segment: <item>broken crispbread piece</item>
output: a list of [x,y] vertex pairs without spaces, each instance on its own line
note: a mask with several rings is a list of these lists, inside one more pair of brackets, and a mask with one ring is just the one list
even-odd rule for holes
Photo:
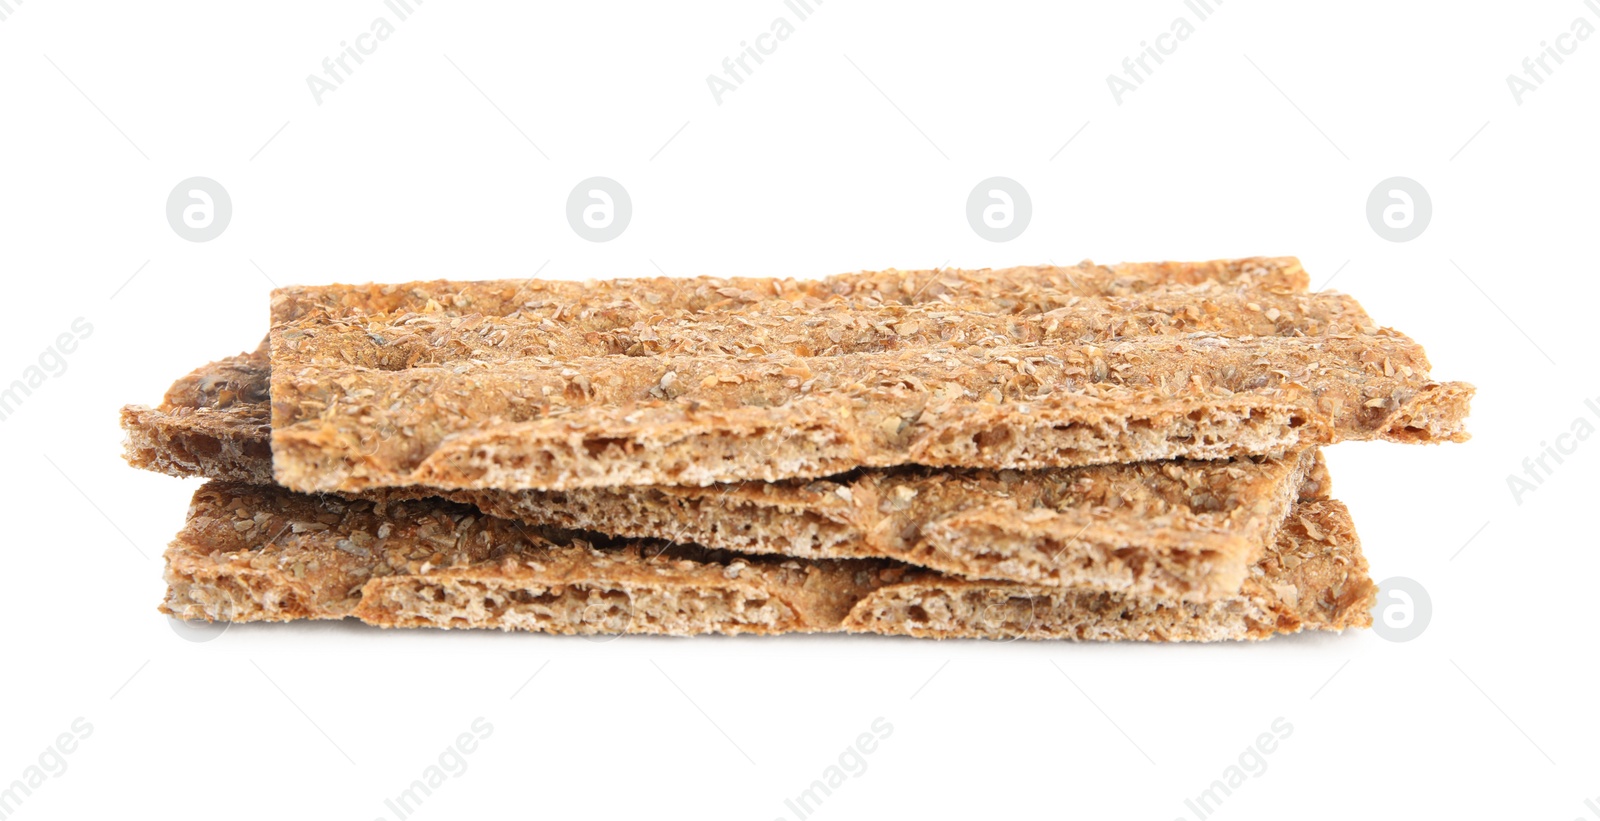
[[[805,558],[889,558],[970,578],[1014,581],[1051,586],[1080,586],[1206,601],[1234,594],[1286,516],[1298,487],[1326,487],[1326,472],[1318,453],[1308,451],[1282,458],[1253,457],[1224,462],[1166,462],[1025,471],[943,470],[919,468],[864,470],[819,481],[751,482],[703,487],[628,487],[543,491],[470,490],[439,493],[495,516],[531,525],[603,533],[613,537],[660,538],[755,554],[779,554]],[[185,389],[192,384],[225,385],[240,395],[256,395],[268,379],[266,362],[259,352],[208,365],[175,384],[161,410],[129,414],[130,460],[140,467],[208,478],[264,475],[271,467],[264,455],[265,432],[239,402],[222,408],[206,403],[216,393]],[[211,472],[195,469],[187,454],[196,451],[256,454],[256,458]],[[217,421],[237,410],[242,418],[238,430],[220,433]],[[429,489],[416,487],[378,494],[383,498],[430,495]],[[222,443],[199,447],[190,440],[208,435]]]
[[207,364],[174,382],[157,408],[140,405],[124,406],[120,423],[127,435],[124,446],[124,458],[135,467],[168,474],[264,484],[272,484],[270,440],[269,367],[266,339],[257,350]]
[[1344,507],[1334,502],[1302,503],[1239,596],[1217,603],[1183,603],[1148,597],[957,580],[890,561],[757,558],[655,542],[594,543],[568,536],[535,532],[462,506],[430,499],[385,503],[302,495],[278,488],[211,482],[196,493],[187,525],[167,551],[169,593],[161,610],[182,618],[242,621],[355,618],[381,626],[477,627],[564,633],[624,632],[681,635],[701,633],[873,632],[945,637],[1195,640],[1263,638],[1276,633],[1366,625],[1373,591]]

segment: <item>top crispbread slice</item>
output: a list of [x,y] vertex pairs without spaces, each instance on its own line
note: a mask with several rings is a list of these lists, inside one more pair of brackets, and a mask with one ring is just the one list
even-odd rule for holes
[[[534,357],[575,358],[615,356],[792,354],[801,357],[822,357],[943,347],[980,349],[1041,344],[1104,344],[1125,338],[1201,332],[1224,336],[1329,336],[1376,332],[1376,326],[1356,301],[1342,293],[1274,293],[1250,286],[1251,279],[1225,284],[1209,280],[1193,286],[1169,286],[1122,296],[1071,295],[1050,310],[1013,313],[987,302],[864,305],[841,298],[824,301],[775,298],[723,310],[664,310],[652,305],[556,302],[543,292],[508,282],[458,283],[459,293],[445,298],[456,310],[437,302],[442,283],[433,283],[396,311],[375,311],[369,301],[356,300],[334,311],[309,311],[292,296],[281,296],[274,311],[274,323],[317,328],[317,345],[324,350],[336,350],[347,364],[390,371],[467,361],[491,365]],[[527,297],[520,308],[502,314],[520,297]]]
[[1086,296],[1130,296],[1146,291],[1185,286],[1246,287],[1268,293],[1305,292],[1309,280],[1298,260],[1291,257],[1260,257],[1200,262],[1125,263],[1116,265],[1038,266],[975,270],[951,269],[861,272],[811,279],[739,277],[703,277],[593,280],[589,281],[504,280],[469,283],[445,280],[397,284],[294,286],[274,292],[273,322],[289,322],[317,314],[344,316],[415,311],[433,301],[443,309],[461,308],[466,300],[482,315],[506,316],[533,310],[554,320],[586,313],[610,312],[612,316],[721,312],[769,308],[777,301],[808,309],[830,304],[862,308],[921,305],[996,314],[1035,314],[1070,305]]
[[166,553],[169,591],[161,610],[183,618],[242,622],[354,618],[385,627],[491,628],[566,633],[637,633],[682,635],[702,633],[870,632],[935,637],[1189,641],[1258,638],[1308,629],[1337,630],[1369,624],[1373,590],[1347,511],[1337,501],[1304,501],[1236,595],[1218,602],[1177,602],[1160,597],[956,579],[889,561],[751,557],[653,541],[602,543],[558,533],[535,531],[436,499],[382,503],[298,494],[279,488],[212,482],[197,491],[186,524]]
[[[1339,295],[1305,295],[1306,274],[1293,258],[1260,258],[1211,262],[1020,268],[997,271],[892,271],[834,276],[823,280],[692,279],[606,280],[587,282],[520,281],[285,288],[276,294],[275,311],[283,319],[323,316],[337,320],[333,327],[356,335],[344,348],[351,359],[370,367],[389,368],[473,352],[473,336],[484,320],[524,313],[542,318],[527,344],[550,346],[552,337],[589,346],[590,352],[664,353],[706,340],[692,314],[713,313],[737,330],[718,337],[744,349],[776,337],[792,348],[811,338],[822,348],[883,351],[902,339],[951,327],[989,345],[1041,340],[1098,341],[1162,333],[1225,332],[1296,335],[1371,331],[1371,322],[1353,301]],[[174,383],[159,408],[131,405],[123,410],[129,461],[136,466],[177,475],[271,484],[268,342],[253,354],[213,363]],[[386,316],[415,303],[425,308],[406,322],[406,333],[380,342],[362,330],[365,318]],[[451,305],[467,301],[482,313],[483,321],[462,325],[457,313],[425,310],[440,300]],[[672,311],[678,322],[660,320]],[[994,313],[974,314],[975,306]]]
[[[735,483],[708,487],[626,487],[547,491],[432,491],[426,488],[368,491],[375,500],[440,494],[506,520],[626,537],[661,538],[757,554],[779,554],[807,558],[890,558],[967,577],[1149,593],[1197,601],[1236,594],[1246,571],[1268,546],[1302,485],[1325,495],[1327,478],[1318,453],[1308,452],[1283,458],[1259,457],[1217,462],[1165,462],[1024,471],[945,470],[918,468],[863,470],[825,480]],[[260,407],[240,397],[260,397],[268,380],[268,363],[260,351],[207,365],[176,382],[158,409],[131,407],[123,411],[131,464],[162,473],[263,482],[271,471]]]
[[[446,283],[285,289],[274,294],[272,421],[275,477],[291,489],[318,491],[418,485],[456,489],[559,489],[624,485],[686,485],[823,476],[858,468],[915,464],[939,467],[1028,468],[1264,454],[1351,439],[1460,440],[1471,387],[1431,381],[1423,349],[1401,334],[1375,327],[1355,303],[1340,295],[1276,293],[1252,286],[1253,276],[1150,288],[1125,296],[1066,293],[1051,279],[1052,301],[1020,298],[1027,278],[957,276],[950,303],[885,307],[880,300],[816,300],[790,280],[732,290],[753,295],[739,302],[700,281],[627,281],[617,285],[528,282]],[[593,302],[563,301],[587,293]]]

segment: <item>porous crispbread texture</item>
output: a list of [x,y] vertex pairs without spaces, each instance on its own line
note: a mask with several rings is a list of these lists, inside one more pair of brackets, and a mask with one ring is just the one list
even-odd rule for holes
[[140,405],[125,406],[121,412],[121,425],[125,431],[124,458],[133,466],[168,474],[264,484],[272,483],[270,440],[269,367],[266,339],[256,351],[212,362],[175,381],[157,408]]
[[[1329,334],[1372,330],[1370,321],[1353,301],[1338,295],[1303,295],[1306,275],[1293,257],[1191,262],[985,270],[891,271],[842,275],[821,280],[669,278],[578,283],[517,280],[465,283],[441,281],[395,285],[295,287],[273,293],[274,355],[286,387],[274,389],[274,428],[306,423],[275,443],[281,482],[308,491],[429,483],[368,476],[368,465],[330,466],[353,477],[325,479],[318,488],[291,478],[297,473],[320,473],[325,465],[295,463],[326,443],[306,416],[326,410],[327,397],[305,396],[296,382],[321,366],[433,370],[532,357],[586,366],[585,357],[723,353],[745,360],[782,352],[801,358],[935,347],[972,349],[1037,340],[1102,340],[1195,330],[1229,333]],[[751,432],[838,438],[837,419],[809,420],[801,409],[794,419],[743,419],[677,442],[678,449],[737,447]],[[514,395],[513,421],[564,414],[574,403],[549,396],[552,389],[585,394],[579,404],[605,404],[581,370],[557,386],[500,384],[496,390]],[[661,479],[592,475],[578,481],[540,481],[515,487],[558,487],[621,484],[705,484],[720,480],[783,478],[734,469],[723,476],[665,478],[671,470],[643,470]],[[377,421],[377,446],[417,436],[417,426]],[[646,390],[658,399],[674,392],[678,375],[669,365]],[[464,433],[427,424],[419,440],[399,449],[431,448],[430,436]],[[828,467],[802,467],[785,474],[810,477],[846,469],[835,455]],[[768,375],[801,386],[793,368],[779,361]],[[321,456],[323,462],[366,461],[343,448]],[[1265,430],[1289,414],[1268,409],[1254,426]],[[392,469],[409,454],[374,454],[370,460]],[[402,400],[450,402],[444,395],[418,396],[414,386]],[[724,387],[734,379],[725,371],[705,377]],[[376,397],[367,386],[356,386],[355,397]],[[318,340],[302,345],[305,329],[314,329]],[[527,448],[549,455],[550,449],[530,441]],[[491,433],[511,434],[491,420]],[[442,414],[475,411],[455,405]],[[785,400],[767,395],[756,406]],[[327,374],[334,384],[348,383],[341,375]],[[490,479],[467,487],[497,486]],[[810,380],[804,388],[829,389]],[[1189,435],[1206,435],[1188,424]]]
[[[1048,338],[1084,342],[1131,336],[1201,331],[1301,335],[1372,329],[1370,320],[1351,299],[1333,294],[1305,295],[1306,275],[1294,258],[1261,258],[1210,262],[1019,268],[999,271],[892,271],[837,276],[822,280],[696,279],[613,280],[583,283],[523,281],[288,288],[277,294],[277,310],[290,319],[322,314],[357,326],[359,319],[425,306],[423,314],[409,314],[407,334],[380,345],[363,330],[346,355],[386,369],[411,360],[419,349],[417,324],[432,321],[423,355],[437,346],[463,353],[482,321],[503,314],[541,317],[537,331],[523,342],[535,345],[553,332],[573,345],[594,342],[594,350],[632,352],[673,350],[691,342],[708,324],[682,318],[685,313],[712,312],[736,330],[722,335],[748,350],[745,330],[761,328],[767,341],[801,339],[778,330],[791,326],[831,350],[882,350],[933,329],[959,335],[952,343],[993,345]],[[265,483],[271,475],[260,473],[254,434],[269,432],[269,409],[239,387],[242,369],[262,397],[268,393],[269,367],[266,341],[255,354],[222,360],[179,381],[159,408],[129,404],[121,416],[128,434],[126,458],[135,466],[169,473]],[[462,327],[460,306],[491,312]],[[986,321],[991,330],[982,335],[971,332]],[[840,311],[853,306],[880,313]],[[426,310],[441,301],[452,309]],[[643,316],[630,325],[623,318]]]
[[298,494],[282,489],[212,482],[196,493],[187,525],[167,551],[169,593],[161,610],[182,618],[236,621],[355,618],[381,626],[475,627],[567,633],[619,632],[682,635],[701,633],[876,632],[941,637],[1196,640],[1263,638],[1277,632],[1364,626],[1373,593],[1344,507],[1332,502],[1303,502],[1237,598],[1213,603],[1182,603],[1133,594],[1089,593],[1002,582],[969,582],[883,560],[813,560],[754,557],[654,542],[602,543],[527,529],[438,499],[383,504]]
[[1299,503],[1265,557],[1253,567],[1239,594],[1212,602],[1186,602],[1108,592],[992,584],[941,577],[913,578],[879,589],[855,606],[843,625],[846,630],[928,638],[948,638],[1120,640],[1203,642],[1236,639],[1264,639],[1276,634],[1370,626],[1376,591],[1346,507],[1337,501],[1327,500]]
[[644,542],[602,547],[578,537],[547,537],[515,523],[487,517],[469,507],[433,499],[380,503],[296,494],[281,488],[210,482],[195,493],[187,525],[167,551],[169,593],[161,610],[182,618],[234,621],[276,621],[353,617],[385,626],[497,627],[563,633],[631,632],[672,634],[805,632],[835,628],[855,602],[877,585],[872,573],[888,565],[853,562],[806,562],[732,557],[697,548]]
[[1324,337],[1149,336],[1122,339],[1108,345],[910,346],[890,352],[808,356],[786,353],[517,358],[380,371],[347,363],[341,347],[324,345],[325,322],[311,320],[272,329],[272,443],[276,481],[303,492],[417,485],[454,489],[555,489],[623,485],[688,485],[825,476],[863,467],[902,465],[1025,469],[1187,458],[1212,459],[1279,452],[1355,438],[1421,442],[1461,440],[1472,386],[1431,381],[1421,346],[1389,329]]
[[[1307,452],[1282,458],[1253,457],[1224,462],[1167,462],[1026,471],[943,470],[919,468],[865,470],[817,481],[750,482],[701,488],[672,486],[576,489],[569,491],[458,491],[441,493],[495,516],[533,525],[604,533],[612,537],[659,538],[751,553],[817,558],[890,558],[966,577],[1130,591],[1202,600],[1234,594],[1288,512],[1296,488],[1309,487],[1325,495],[1326,472],[1318,453]],[[268,365],[260,355],[244,355],[204,367],[183,381],[207,381],[206,372],[251,373],[255,385],[266,384]],[[173,472],[215,478],[261,474],[271,466],[263,455],[253,462],[229,466],[221,477],[193,470]],[[221,436],[236,453],[246,436],[265,446],[265,432],[248,423],[238,434]],[[162,471],[186,462],[176,458],[148,458],[136,465]],[[428,494],[425,488],[367,492],[389,499]],[[129,430],[132,439],[159,441],[169,428]],[[170,425],[180,429],[194,414],[179,413]]]
[[273,296],[273,323],[288,322],[319,314],[340,317],[407,312],[462,309],[490,317],[529,313],[561,322],[564,318],[596,315],[627,317],[763,309],[783,301],[808,310],[831,304],[863,308],[926,305],[993,314],[1035,314],[1070,305],[1085,296],[1126,296],[1176,286],[1245,286],[1277,294],[1306,291],[1309,279],[1298,260],[1292,257],[1259,257],[1199,262],[1127,263],[1103,267],[1086,261],[1074,266],[1038,266],[973,270],[952,269],[862,272],[811,279],[739,277],[669,277],[583,281],[503,280],[468,283],[444,280],[398,284],[295,286],[278,289]]
[[662,538],[748,553],[815,558],[888,558],[966,578],[1125,591],[1206,601],[1237,593],[1247,572],[1271,542],[1303,486],[1324,487],[1326,472],[1317,451],[1276,459],[1262,457],[1223,462],[1167,462],[1030,471],[941,470],[921,468],[872,470],[816,481],[749,482],[705,488],[659,487],[578,489],[567,491],[456,491],[445,495],[495,516],[533,524],[636,538]]

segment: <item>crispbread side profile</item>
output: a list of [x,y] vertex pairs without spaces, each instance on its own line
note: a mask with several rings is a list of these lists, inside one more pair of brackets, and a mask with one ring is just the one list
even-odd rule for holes
[[[294,328],[316,327],[318,348],[337,351],[347,365],[389,371],[426,366],[446,366],[464,360],[487,365],[535,356],[568,359],[609,356],[788,354],[804,357],[886,352],[940,346],[958,349],[1050,344],[1103,344],[1134,337],[1203,333],[1225,336],[1329,336],[1376,332],[1377,327],[1354,299],[1340,293],[1276,294],[1238,284],[1229,287],[1208,282],[1197,286],[1171,286],[1118,297],[1082,296],[1044,313],[984,313],[941,305],[860,307],[841,301],[797,305],[779,298],[734,311],[668,314],[652,307],[649,312],[562,305],[541,312],[526,308],[505,316],[481,313],[475,300],[461,294],[450,301],[466,307],[454,310],[426,304],[388,313],[359,312],[319,313],[282,323]],[[461,283],[462,294],[477,293],[476,283]]]
[[558,489],[619,485],[687,485],[824,476],[860,468],[902,465],[1023,469],[1185,458],[1213,459],[1271,453],[1352,439],[1428,442],[1462,439],[1471,386],[1431,381],[1422,348],[1393,331],[1321,337],[1138,336],[1106,345],[1018,345],[982,349],[911,345],[891,352],[804,356],[791,353],[514,358],[387,370],[351,365],[340,348],[321,345],[325,321],[272,328],[272,437],[275,477],[282,485],[308,492],[422,485],[441,488]]
[[163,611],[182,617],[256,622],[355,617],[387,627],[430,618],[436,626],[491,626],[560,632],[751,633],[804,632],[834,628],[864,592],[877,585],[873,572],[886,564],[726,559],[699,548],[672,548],[662,543],[621,545],[605,550],[579,537],[546,537],[512,522],[487,517],[466,506],[431,498],[383,503],[296,494],[281,488],[211,482],[196,492],[187,525],[167,551],[169,592]]
[[877,590],[855,606],[843,626],[848,631],[935,638],[1122,640],[1205,642],[1238,639],[1261,639],[1284,633],[1369,627],[1376,591],[1346,507],[1335,500],[1322,500],[1298,504],[1278,537],[1235,596],[1212,602],[1189,602],[1071,589],[981,583],[945,577],[912,577]]
[[479,314],[501,316],[531,310],[557,321],[564,315],[597,312],[614,316],[741,311],[782,302],[811,310],[831,303],[862,308],[923,305],[994,314],[1036,314],[1071,305],[1085,296],[1129,296],[1156,289],[1189,286],[1237,286],[1282,294],[1306,291],[1310,279],[1294,257],[1255,257],[1201,262],[1128,263],[1106,266],[1085,262],[1075,266],[1032,266],[997,269],[886,270],[835,275],[817,279],[750,277],[702,277],[614,278],[579,282],[535,279],[464,282],[444,280],[398,284],[295,286],[277,289],[273,297],[273,323],[291,322],[313,314],[340,316],[389,313],[470,307]]
[[568,491],[457,491],[446,497],[471,504],[488,514],[527,523],[634,538],[665,538],[747,553],[816,558],[887,558],[961,577],[1210,600],[1236,594],[1249,568],[1273,540],[1303,486],[1326,487],[1326,471],[1317,451],[1282,459],[1152,463],[1031,471],[900,469],[869,471],[819,481],[749,482],[705,488],[664,487],[579,489]]
[[[817,481],[750,482],[706,487],[630,487],[545,491],[474,490],[442,493],[494,516],[536,526],[591,531],[616,537],[663,538],[749,553],[816,558],[890,558],[966,577],[1137,592],[1201,600],[1233,595],[1286,516],[1298,487],[1327,488],[1326,473],[1318,453],[1307,452],[1280,459],[1256,457],[1224,462],[1168,462],[1027,471],[940,470],[920,468],[865,470]],[[205,366],[175,384],[161,410],[126,415],[134,465],[167,472],[223,479],[267,474],[265,431],[244,411],[238,431],[218,435],[214,421],[243,406],[205,404],[218,393],[184,389],[192,384],[225,385],[234,393],[252,397],[264,391],[269,366],[259,351]],[[186,454],[195,451],[256,454],[256,458],[214,471],[192,469]],[[189,440],[210,434],[224,443],[197,449]],[[213,423],[200,430],[187,429],[196,418]],[[166,440],[177,453],[164,453]]]
[[179,617],[239,621],[357,618],[381,626],[477,627],[564,633],[626,632],[683,635],[699,633],[869,632],[947,637],[1191,640],[1255,639],[1307,629],[1338,630],[1367,623],[1372,589],[1344,507],[1332,501],[1302,502],[1236,598],[1216,602],[1182,603],[1160,598],[965,581],[883,560],[813,560],[748,556],[654,542],[595,543],[571,536],[538,532],[438,499],[383,503],[297,494],[283,489],[214,482],[197,491],[187,525],[167,551],[169,593],[163,610]]
[[137,468],[206,479],[168,552],[164,611],[179,617],[248,622],[351,618],[382,627],[480,628],[557,633],[719,634],[864,633],[930,638],[1216,641],[1368,626],[1375,593],[1348,510],[1333,499],[1320,447],[1348,440],[1463,441],[1472,385],[1435,381],[1424,349],[1339,292],[1308,293],[1306,273],[1293,257],[1200,262],[863,272],[815,279],[712,277],[564,281],[508,280],[290,287],[273,291],[269,336],[256,351],[211,363],[176,381],[157,407],[125,406],[126,459]]
[[[1143,336],[1209,332],[1228,335],[1345,336],[1377,330],[1356,302],[1338,294],[1305,294],[1306,274],[1294,258],[1249,258],[1196,263],[1142,263],[1006,269],[866,272],[812,280],[737,278],[614,280],[577,283],[518,280],[283,288],[273,294],[274,446],[279,481],[298,490],[349,490],[389,486],[556,488],[626,484],[707,484],[717,481],[821,476],[856,467],[915,463],[983,467],[1056,467],[1054,460],[975,459],[959,448],[932,446],[919,455],[886,455],[872,438],[892,425],[901,450],[921,430],[903,434],[927,398],[901,397],[899,416],[850,422],[848,404],[814,408],[811,396],[893,381],[905,364],[853,358],[890,354],[908,360],[937,351],[991,351],[1000,361],[1016,363],[1005,347],[1053,343],[1081,346]],[[1297,441],[1285,428],[1299,423],[1293,408],[1234,405],[1192,419],[1192,405],[1152,412],[1173,439],[1215,440],[1214,429],[1243,424],[1250,447],[1219,455],[1216,447],[1191,446],[1192,453],[1148,454],[1203,457],[1275,452]],[[598,426],[630,425],[633,471],[600,463],[520,482],[496,461],[563,460],[617,462],[607,440],[578,441],[571,431],[514,429],[520,423],[555,418]],[[736,457],[697,471],[680,464],[691,453],[739,449],[751,436],[782,439],[792,454],[770,453],[765,472]],[[355,385],[342,368],[429,379],[483,365],[490,385]],[[329,419],[331,405],[361,398],[392,400],[385,409],[438,404],[418,418],[381,418],[343,404],[357,419]],[[714,354],[754,376],[729,371],[690,375],[661,357]],[[1059,435],[1044,434],[1035,449],[1048,452],[1087,438],[1066,421],[1040,420]],[[1080,443],[1071,465],[1141,459],[1139,453],[1094,453],[1098,443]],[[528,363],[561,364],[559,385],[516,373]],[[646,407],[603,420],[592,411],[638,402]],[[944,398],[967,398],[972,386],[946,379]],[[1020,380],[977,376],[982,388],[1004,388]],[[1051,377],[1020,365],[1021,385]],[[511,407],[475,406],[493,394],[509,399]],[[1098,363],[1085,358],[1066,367],[1080,376]],[[1020,388],[1012,397],[1040,398],[1052,391]],[[826,363],[839,373],[810,375],[808,365]],[[697,423],[678,412],[703,408],[711,412]],[[324,383],[348,387],[338,398],[321,391]],[[919,374],[909,374],[904,386],[916,393]],[[831,440],[815,455],[806,441]],[[1156,427],[1151,418],[1138,418],[1134,427]],[[358,438],[373,451],[355,453]],[[637,451],[664,451],[640,460]]]

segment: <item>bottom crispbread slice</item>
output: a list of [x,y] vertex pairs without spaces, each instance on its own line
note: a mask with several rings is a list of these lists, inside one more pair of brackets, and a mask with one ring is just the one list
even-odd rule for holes
[[[889,558],[967,578],[1119,591],[1206,601],[1233,596],[1277,533],[1304,482],[1327,488],[1326,470],[1316,450],[1280,456],[1020,471],[958,470],[919,468],[872,469],[816,481],[749,482],[702,487],[583,488],[566,491],[435,491],[423,487],[372,491],[364,498],[393,500],[439,495],[524,524],[699,544],[720,549],[812,559]],[[122,424],[128,432],[127,459],[136,466],[172,474],[270,485],[272,471],[266,405],[270,366],[264,349],[206,365],[173,384],[159,408],[125,407]]]
[[1188,641],[1264,638],[1277,633],[1368,626],[1374,591],[1346,508],[1332,500],[1302,501],[1236,596],[1205,604],[1141,595],[962,580],[888,560],[814,560],[750,556],[652,541],[605,542],[527,528],[439,499],[379,502],[297,494],[280,488],[211,481],[195,494],[186,526],[166,552],[169,593],[161,609],[182,618],[243,622],[354,618],[377,626],[491,628],[561,633],[705,634],[710,633],[867,632],[932,637]]

